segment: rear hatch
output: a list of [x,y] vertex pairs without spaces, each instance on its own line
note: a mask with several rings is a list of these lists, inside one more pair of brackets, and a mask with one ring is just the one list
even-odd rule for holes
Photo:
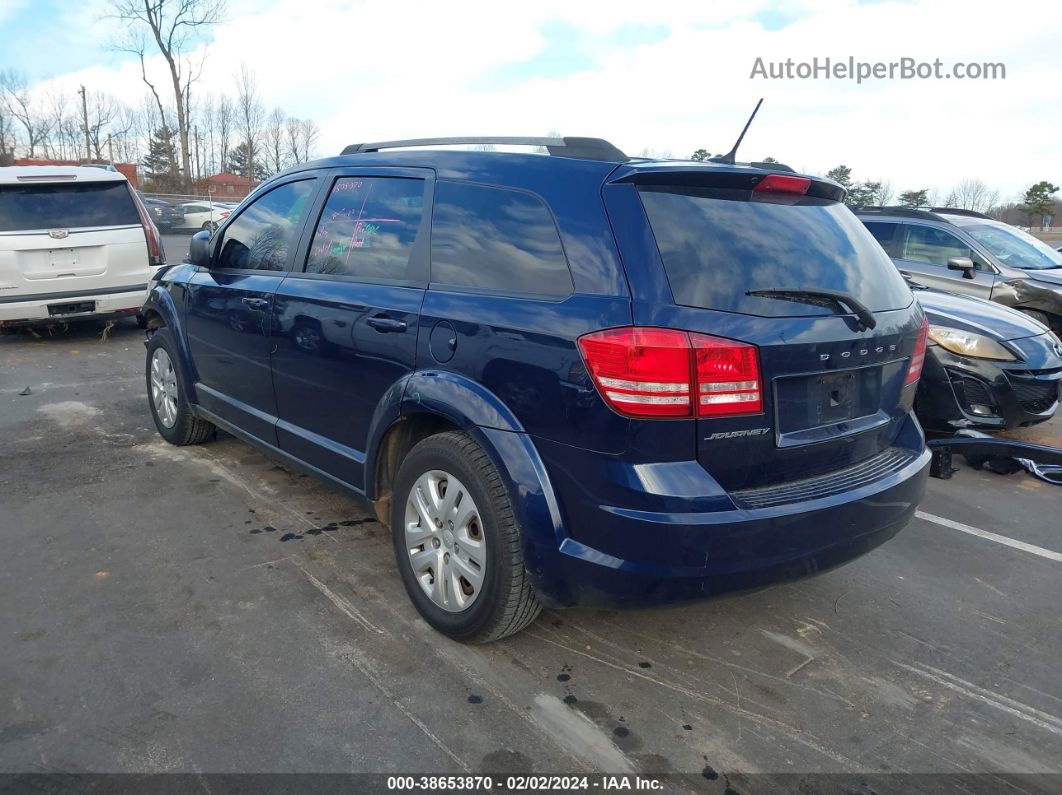
[[[763,172],[748,169],[732,172],[641,174],[634,180],[674,302],[634,301],[634,324],[662,326],[753,344],[758,352],[759,377],[742,375],[744,386],[757,379],[761,392],[750,413],[733,404],[713,414],[710,406],[701,406],[696,421],[698,460],[729,492],[756,489],[812,478],[865,463],[871,473],[881,471],[875,462],[903,460],[905,454],[892,448],[913,398],[913,386],[905,388],[923,317],[906,284],[875,240],[841,201],[844,193],[834,184],[784,174],[765,179]],[[708,392],[729,386],[701,385]]]
[[58,293],[71,297],[80,290],[100,291],[114,288],[115,292],[140,289],[147,283],[151,271],[144,227],[127,182],[123,180],[78,180],[68,178],[61,181],[37,180],[13,184],[0,184],[0,301],[9,302],[20,298]]

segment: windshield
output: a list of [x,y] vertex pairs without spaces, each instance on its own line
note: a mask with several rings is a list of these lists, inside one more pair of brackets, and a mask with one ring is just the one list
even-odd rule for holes
[[140,219],[125,181],[121,181],[49,184],[41,183],[0,186],[0,232],[47,229],[66,229],[140,224]]
[[777,290],[817,290],[842,291],[875,312],[910,306],[912,294],[882,248],[846,206],[830,200],[806,197],[784,204],[750,200],[750,192],[719,188],[643,186],[639,191],[655,237],[675,301],[680,305],[765,316],[825,315],[838,311],[827,305],[780,300],[751,292]]
[[1033,236],[1015,227],[991,224],[978,224],[964,227],[969,234],[1005,265],[1025,269],[1046,269],[1062,267],[1062,254],[1047,245]]

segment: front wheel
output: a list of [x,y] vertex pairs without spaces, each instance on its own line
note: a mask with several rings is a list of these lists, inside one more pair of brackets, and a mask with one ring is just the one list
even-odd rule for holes
[[150,410],[158,432],[166,441],[179,446],[202,443],[216,431],[213,424],[194,415],[184,396],[182,377],[176,365],[176,348],[169,328],[162,327],[153,334],[147,344],[146,375]]
[[423,618],[437,630],[457,640],[476,643],[490,642],[520,631],[536,618],[541,609],[524,566],[520,529],[516,521],[506,488],[488,455],[469,435],[459,432],[447,432],[427,438],[416,445],[404,459],[395,480],[391,510],[391,527],[397,563],[406,591]]
[[1029,317],[1035,320],[1050,329],[1053,327],[1051,321],[1051,319],[1048,314],[1040,310],[1022,309],[1021,311]]

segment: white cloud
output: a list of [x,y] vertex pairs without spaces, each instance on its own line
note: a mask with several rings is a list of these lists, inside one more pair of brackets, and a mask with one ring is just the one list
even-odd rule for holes
[[[265,11],[240,1],[229,22],[217,29],[200,91],[226,91],[241,61],[254,69],[267,104],[316,119],[322,128],[322,151],[333,152],[354,141],[454,134],[543,134],[548,130],[605,137],[634,153],[646,147],[683,156],[702,146],[714,152],[727,150],[759,95],[767,99],[741,150],[744,157],[774,156],[798,168],[820,173],[841,162],[853,167],[856,178],[886,178],[898,189],[932,186],[946,188],[965,177],[980,177],[1009,197],[1038,179],[1062,180],[1062,158],[1058,146],[1062,107],[1057,98],[1062,72],[1057,50],[1062,30],[1062,5],[1030,2],[886,2],[858,4],[849,0],[813,0],[789,4],[681,2],[541,2],[521,5],[493,2],[414,3],[402,0],[325,3],[283,0]],[[893,61],[908,56],[923,60],[1004,62],[1008,78],[998,81],[881,81],[862,84],[832,80],[750,81],[749,73],[757,56],[770,60],[825,58]],[[586,32],[585,53],[598,67],[559,79],[534,78],[493,92],[475,88],[495,69],[531,59],[544,48],[543,24],[561,22]],[[136,66],[128,64],[61,76],[56,83],[96,85],[137,104],[144,91]],[[601,43],[623,23],[666,24],[672,34],[663,42],[619,49]],[[765,30],[758,10],[797,20],[780,30]]]

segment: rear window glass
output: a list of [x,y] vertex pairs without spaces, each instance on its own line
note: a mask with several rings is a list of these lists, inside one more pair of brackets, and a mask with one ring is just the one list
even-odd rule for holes
[[911,303],[911,294],[894,265],[864,226],[842,203],[804,196],[791,205],[749,200],[749,191],[694,187],[640,187],[640,192],[676,304],[763,316],[831,315],[831,308],[749,295],[750,291],[777,289],[823,289],[846,292],[874,311],[902,308]]
[[440,181],[436,187],[431,238],[431,281],[436,284],[487,290],[500,294],[535,294],[564,298],[573,292],[573,284],[554,219],[542,200],[533,195],[513,190],[469,184]]
[[125,181],[72,184],[24,184],[0,186],[0,231],[63,229],[141,224],[140,219]]
[[866,227],[880,244],[881,244],[887,251],[893,242],[899,225],[892,223],[863,221]]

